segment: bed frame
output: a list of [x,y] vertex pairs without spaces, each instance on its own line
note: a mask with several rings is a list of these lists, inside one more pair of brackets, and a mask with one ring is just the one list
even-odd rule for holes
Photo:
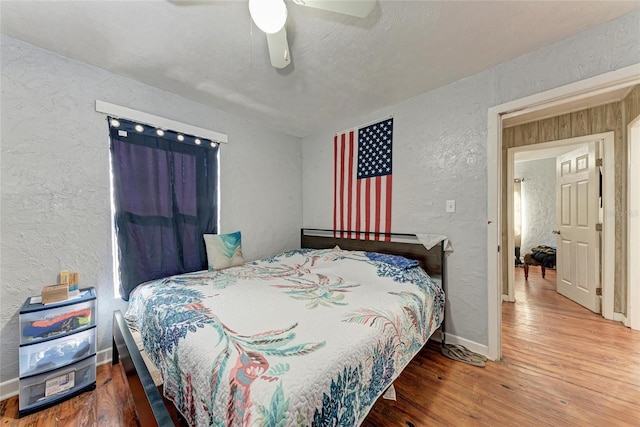
[[156,386],[121,312],[118,310],[113,313],[113,332],[112,365],[122,364],[133,398],[139,421],[141,426],[173,426],[174,424],[160,392]]
[[444,247],[442,242],[427,250],[417,239],[414,234],[392,233],[370,233],[371,235],[388,237],[391,241],[371,240],[359,240],[352,238],[339,236],[355,235],[357,232],[335,230],[305,228],[301,230],[301,248],[325,249],[332,248],[337,245],[342,249],[385,253],[399,255],[419,261],[421,267],[431,275],[444,277],[445,256]]
[[[390,241],[362,240],[338,236],[356,235],[354,231],[349,231],[302,228],[301,233],[301,248],[323,249],[332,248],[337,245],[346,250],[361,250],[399,255],[412,259],[418,260],[421,266],[432,276],[439,278],[446,293],[446,270],[444,241],[428,250],[419,243],[415,235],[398,233],[370,233],[375,235],[388,237]],[[113,354],[112,361],[113,365],[121,363],[127,378],[141,426],[174,426],[173,420],[162,396],[155,384],[120,310],[113,313]],[[441,337],[444,344],[444,318],[441,327]]]

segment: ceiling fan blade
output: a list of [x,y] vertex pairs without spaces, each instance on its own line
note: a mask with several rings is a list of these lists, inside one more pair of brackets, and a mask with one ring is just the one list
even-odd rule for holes
[[363,18],[369,14],[374,8],[376,4],[376,0],[293,0],[296,4],[344,14],[357,17]]
[[285,26],[281,30],[276,33],[266,33],[269,52],[271,63],[275,68],[284,68],[290,64],[291,61]]

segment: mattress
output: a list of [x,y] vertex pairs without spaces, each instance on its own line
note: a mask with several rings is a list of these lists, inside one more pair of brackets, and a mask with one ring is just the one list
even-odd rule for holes
[[312,425],[359,425],[375,402],[421,348],[441,322],[444,308],[444,294],[440,286],[412,261],[403,258],[358,251],[344,251],[336,248],[319,250],[302,249],[223,270],[191,273],[145,283],[132,292],[126,318],[131,327],[139,331],[145,351],[162,378],[164,392],[190,425],[277,425],[281,426]]

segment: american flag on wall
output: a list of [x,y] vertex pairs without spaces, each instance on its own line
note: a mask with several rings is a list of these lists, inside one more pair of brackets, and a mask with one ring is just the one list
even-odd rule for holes
[[391,240],[389,235],[375,233],[391,233],[392,167],[392,152],[393,118],[388,119],[356,129],[352,129],[336,135],[334,141],[334,230],[347,231],[339,233],[339,237],[344,237],[369,240]]

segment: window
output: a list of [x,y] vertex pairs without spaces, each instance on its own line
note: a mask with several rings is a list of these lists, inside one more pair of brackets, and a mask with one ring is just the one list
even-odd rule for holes
[[134,287],[143,282],[172,275],[206,268],[206,252],[202,234],[217,233],[218,215],[218,144],[207,140],[126,120],[109,118],[115,234],[115,253],[120,294],[125,301]]

